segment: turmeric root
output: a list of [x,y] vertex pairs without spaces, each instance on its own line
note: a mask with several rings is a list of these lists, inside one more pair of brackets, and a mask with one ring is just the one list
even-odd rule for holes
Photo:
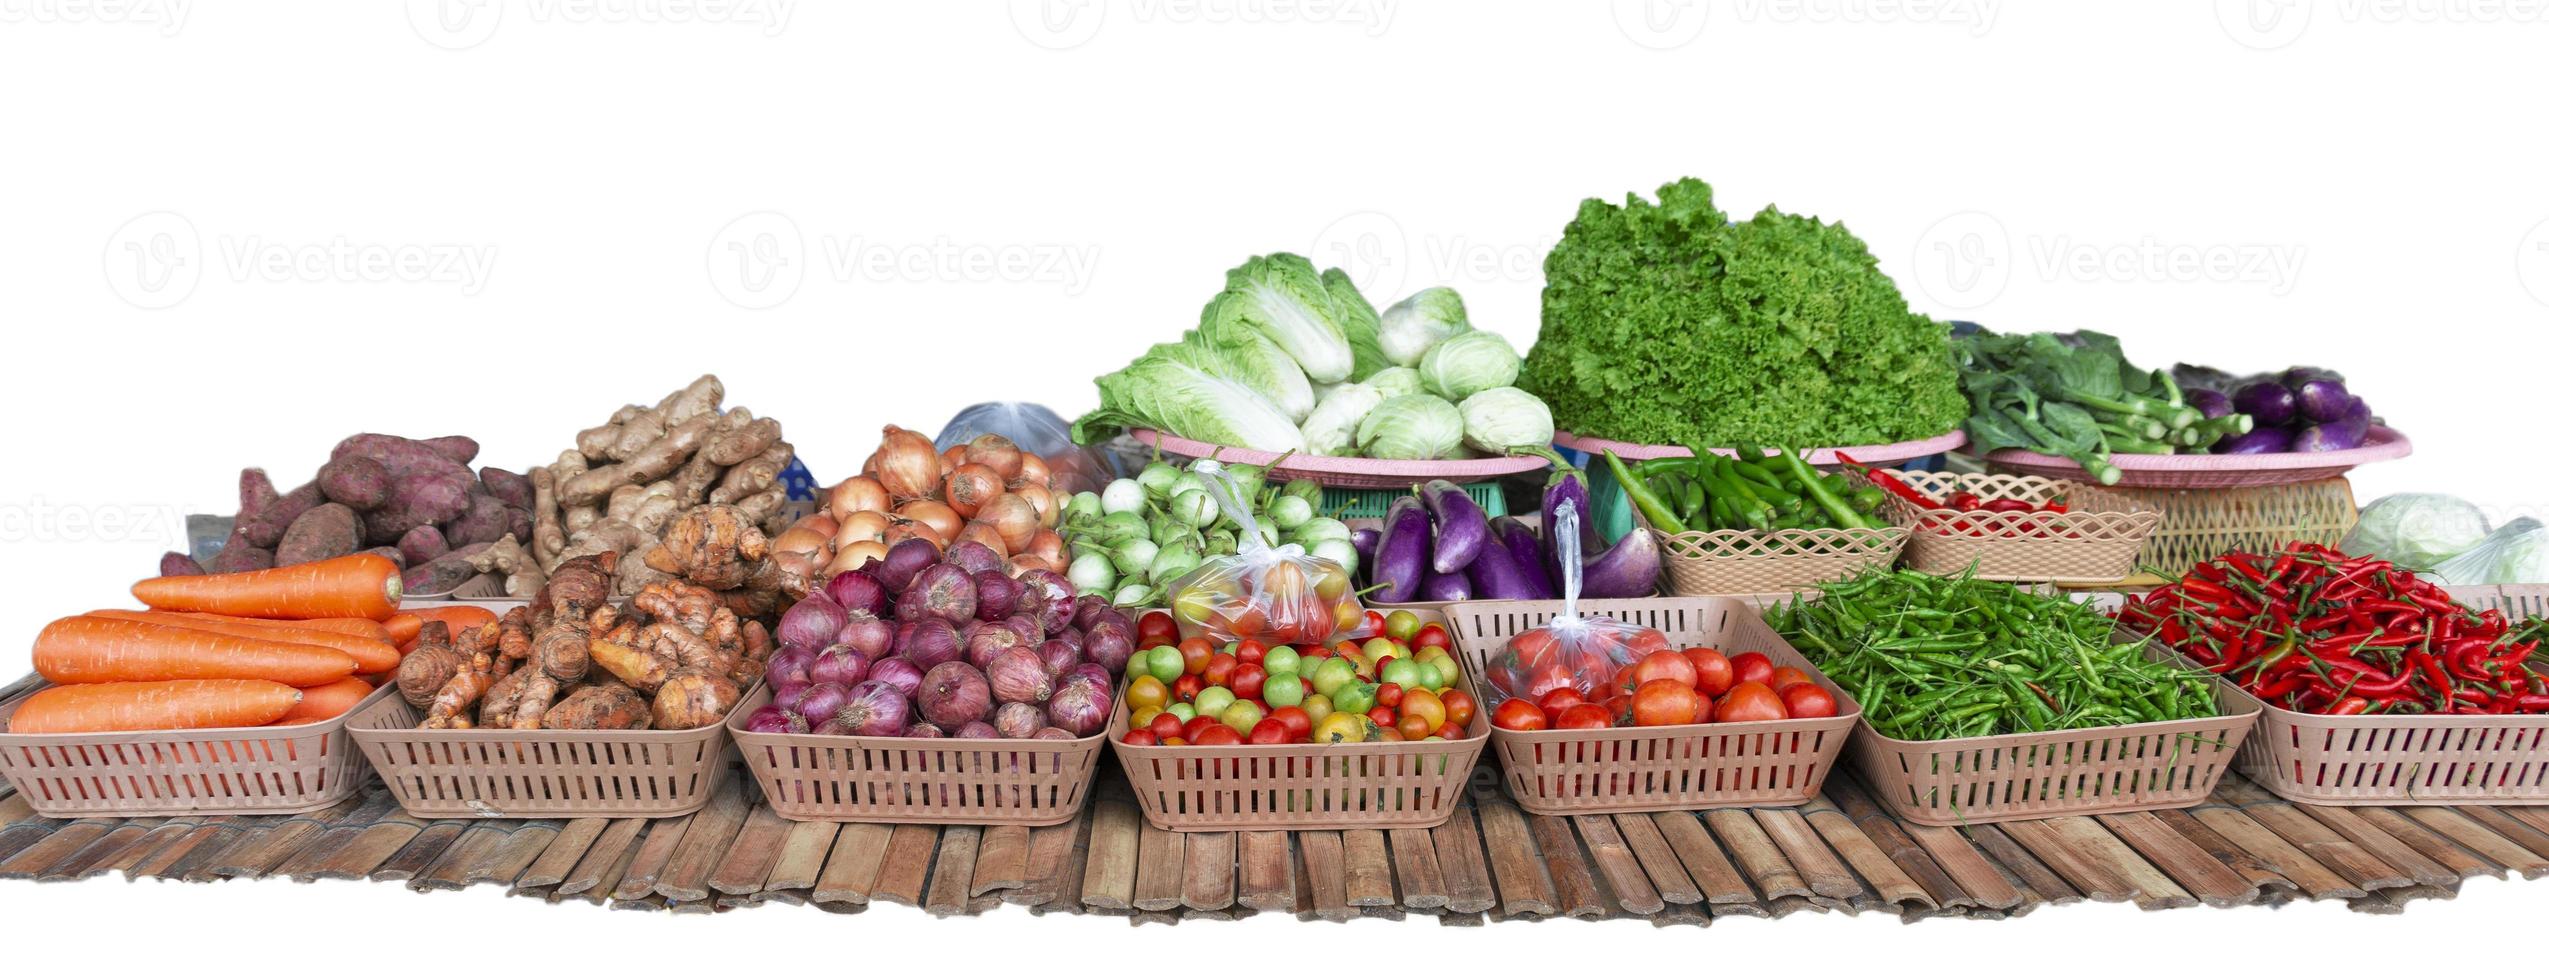
[[402,658],[396,673],[400,696],[413,707],[423,709],[430,707],[438,694],[464,666],[465,660],[452,643],[448,623],[436,620],[425,622],[419,630],[416,647]]
[[652,712],[654,728],[667,731],[691,729],[719,723],[740,699],[741,689],[725,676],[707,671],[685,668],[664,682],[653,698]]
[[650,711],[646,701],[626,686],[615,683],[588,683],[578,688],[551,708],[539,721],[539,727],[566,730],[637,730],[649,727]]
[[512,727],[524,689],[537,672],[515,669],[490,686],[481,699],[477,726],[491,729]]
[[433,697],[423,727],[430,729],[473,728],[469,711],[495,682],[494,657],[482,652],[463,665]]

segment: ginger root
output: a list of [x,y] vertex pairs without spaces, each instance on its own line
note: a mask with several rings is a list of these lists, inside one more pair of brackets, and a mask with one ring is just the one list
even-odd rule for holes
[[769,558],[769,537],[745,511],[732,505],[708,505],[688,511],[666,529],[661,544],[646,557],[648,566],[710,589],[725,590],[743,587]]
[[652,716],[647,702],[635,692],[620,683],[585,683],[549,709],[538,721],[542,728],[571,730],[640,730],[648,728]]
[[395,676],[400,695],[412,708],[425,709],[433,705],[437,694],[464,666],[465,659],[453,645],[447,623],[429,620],[420,629],[414,649],[402,658]]

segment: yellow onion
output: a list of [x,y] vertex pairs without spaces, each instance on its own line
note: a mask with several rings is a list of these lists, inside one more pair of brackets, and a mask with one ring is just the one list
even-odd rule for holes
[[1065,544],[1058,534],[1051,530],[1039,529],[1032,537],[1020,557],[1032,556],[1041,559],[1051,565],[1060,565],[1064,560]]
[[823,574],[828,576],[858,569],[871,560],[882,560],[888,550],[886,545],[879,541],[861,541],[839,548],[830,562],[823,568]]
[[801,521],[783,532],[771,542],[770,548],[776,553],[810,555],[816,553],[829,542],[829,537],[816,528],[808,526],[806,522]]
[[844,548],[859,541],[882,542],[889,522],[888,515],[875,511],[861,511],[849,515],[839,523],[839,527],[831,539],[835,548]]
[[977,463],[964,463],[953,468],[944,479],[942,500],[961,517],[972,518],[985,503],[1004,492],[1001,479],[990,467]]
[[1033,453],[1022,453],[1018,474],[1011,481],[1011,490],[1029,486],[1051,489],[1051,476],[1048,466],[1042,457]]
[[932,525],[902,517],[889,518],[882,542],[890,547],[907,539],[917,538],[942,549],[947,542]]
[[965,461],[990,467],[1004,481],[1016,479],[1021,475],[1023,453],[1012,440],[994,433],[985,433],[977,436],[966,445]]
[[1042,526],[1039,516],[1033,504],[1016,494],[1003,494],[987,503],[979,510],[976,520],[995,529],[1005,544],[1004,554],[1016,553],[1024,549]]
[[868,462],[867,469],[895,500],[904,501],[928,498],[937,491],[942,469],[938,455],[928,438],[890,424],[883,429],[883,442]]
[[976,520],[967,523],[957,534],[956,541],[974,541],[988,548],[996,554],[1005,558],[1009,556],[1011,551],[999,529],[986,521]]
[[843,480],[830,490],[827,502],[827,512],[835,521],[846,521],[851,515],[864,511],[884,512],[892,507],[891,497],[881,482],[871,476],[862,475]]
[[800,520],[796,526],[814,529],[828,540],[839,531],[838,521],[827,512],[817,512]]
[[919,499],[906,502],[894,512],[896,516],[928,525],[934,532],[942,545],[953,538],[961,528],[965,519],[946,503],[929,499]]
[[1028,501],[1036,510],[1039,524],[1045,528],[1057,527],[1061,517],[1061,507],[1051,490],[1041,485],[1027,485],[1015,488],[1010,492]]

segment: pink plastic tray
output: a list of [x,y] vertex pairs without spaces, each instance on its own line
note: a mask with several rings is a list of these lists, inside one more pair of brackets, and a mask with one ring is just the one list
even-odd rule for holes
[[[1473,460],[1412,461],[1316,456],[1294,453],[1270,472],[1277,479],[1309,478],[1325,486],[1352,489],[1403,489],[1412,483],[1435,479],[1469,482],[1544,469],[1549,461],[1535,456],[1514,456]],[[1145,429],[1133,429],[1130,434],[1141,443],[1172,454],[1256,465],[1272,464],[1282,453],[1232,447],[1223,447]]]
[[[1935,437],[1891,444],[1826,448],[1807,451],[1807,462],[1817,466],[1839,465],[1838,454],[1845,453],[1860,463],[1880,467],[1911,461],[1949,451],[1965,445],[1967,438],[1960,429]],[[1627,460],[1691,456],[1690,450],[1679,446],[1636,444],[1577,435],[1561,430],[1552,439],[1553,445],[1597,455],[1608,450]],[[1712,452],[1726,457],[1736,455],[1732,448],[1712,448]]]
[[[2117,486],[2162,489],[2224,489],[2275,486],[2310,482],[2339,476],[2360,465],[2406,457],[2413,447],[2405,435],[2384,426],[2373,426],[2361,447],[2335,452],[2238,455],[2164,455],[2114,454],[2109,458],[2123,472]],[[2084,470],[2068,459],[2010,448],[1994,452],[1985,457],[1996,469],[2022,474],[2089,482]]]

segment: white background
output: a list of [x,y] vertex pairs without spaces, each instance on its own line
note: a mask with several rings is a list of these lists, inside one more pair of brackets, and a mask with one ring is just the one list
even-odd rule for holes
[[[2549,25],[2536,2],[1905,3],[1027,0],[1017,3],[564,2],[226,3],[0,0],[0,319],[14,348],[0,367],[14,450],[0,477],[6,584],[0,673],[21,670],[25,639],[48,618],[112,603],[177,540],[176,514],[230,510],[236,468],[262,464],[288,487],[351,431],[476,435],[492,464],[532,466],[612,410],[715,370],[738,402],[778,418],[819,477],[854,468],[887,421],[931,431],[965,403],[996,397],[1042,400],[1071,416],[1094,403],[1090,379],[1189,326],[1229,265],[1278,249],[1349,267],[1381,303],[1428,283],[1459,286],[1479,324],[1527,341],[1537,325],[1538,262],[1579,202],[1701,175],[1737,215],[1766,203],[1847,221],[1925,311],[2012,329],[2107,329],[2144,362],[2335,366],[2419,446],[2414,459],[2361,472],[2358,492],[2448,489],[2504,511],[2540,508],[2539,467],[2505,451],[2536,439],[2549,278],[2549,198],[2536,96]],[[1312,927],[1276,920],[1131,932],[1107,918],[938,922],[899,908],[846,920],[782,909],[680,921],[353,885],[120,886],[0,887],[0,918],[79,963],[138,934],[210,975],[362,960],[410,972],[494,962],[704,970],[831,961],[936,977],[1002,962],[1086,972],[1607,971],[1622,953],[1680,968],[1971,973],[1977,954],[2017,969],[2290,968],[2299,960],[2430,967],[2450,936],[2514,935],[2549,892],[2489,883],[2400,919],[2365,920],[2334,906],[2164,915],[2072,907],[2001,925],[1817,917],[1695,931],[1566,924],[1439,933],[1429,924]]]

